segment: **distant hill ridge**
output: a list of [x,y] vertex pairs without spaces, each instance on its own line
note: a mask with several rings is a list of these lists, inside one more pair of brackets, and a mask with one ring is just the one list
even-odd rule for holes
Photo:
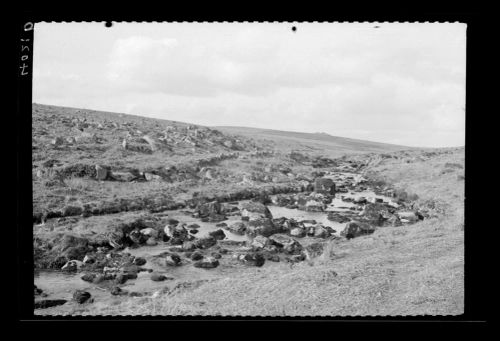
[[342,137],[334,136],[323,132],[319,133],[311,133],[287,131],[270,129],[232,126],[217,126],[213,127],[225,133],[237,134],[257,138],[273,140],[284,145],[295,146],[298,148],[305,147],[304,151],[311,148],[325,153],[331,155],[339,152],[344,153],[377,152],[389,152],[394,151],[415,149],[412,147],[385,143]]
[[348,141],[362,143],[367,143],[371,145],[392,146],[392,147],[408,149],[413,148],[408,146],[398,145],[380,142],[376,142],[367,140],[354,139],[352,138],[335,136],[324,132],[318,132],[312,133],[289,131],[271,129],[259,128],[246,127],[234,126],[214,126],[213,128],[221,130],[228,130],[241,131],[241,133],[249,132],[257,132],[269,135],[277,135],[281,136],[294,137],[317,140],[326,141]]

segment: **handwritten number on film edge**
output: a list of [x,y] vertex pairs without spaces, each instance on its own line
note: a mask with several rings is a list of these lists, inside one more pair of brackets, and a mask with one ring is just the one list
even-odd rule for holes
[[[22,64],[19,68],[21,69],[21,76],[28,75],[28,73],[25,69],[29,66],[24,62],[29,58],[29,54],[23,54],[21,57]],[[33,23],[29,22],[27,22],[24,26],[24,32],[33,30]],[[25,52],[28,53],[30,50],[28,45],[21,44],[21,52]],[[29,39],[21,39],[20,38],[21,42],[25,42],[27,43],[31,40]]]

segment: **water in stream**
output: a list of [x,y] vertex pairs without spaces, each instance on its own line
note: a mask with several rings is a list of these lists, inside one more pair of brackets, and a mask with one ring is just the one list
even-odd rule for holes
[[[137,279],[127,281],[121,288],[128,291],[150,294],[167,286],[172,286],[179,282],[197,279],[209,279],[229,275],[235,271],[237,266],[229,254],[224,256],[220,259],[220,266],[214,269],[201,269],[193,267],[190,260],[183,260],[184,266],[164,268],[153,261],[154,256],[168,250],[169,244],[160,243],[155,246],[146,246],[134,249],[125,249],[124,252],[128,252],[133,255],[146,258],[147,262],[144,267],[174,279],[161,282],[155,282],[150,279],[150,272],[140,272]],[[95,284],[86,282],[81,279],[82,273],[70,274],[59,271],[40,271],[35,274],[35,285],[43,290],[49,299],[65,299],[70,300],[73,292],[78,289],[89,291],[96,301],[101,301],[109,300],[111,296],[109,291]],[[338,193],[324,212],[310,212],[271,205],[267,206],[275,218],[285,217],[297,220],[313,220],[326,226],[330,226],[339,233],[346,224],[331,221],[327,219],[328,213],[332,211],[342,212],[351,211],[351,207],[360,207],[360,205],[350,202],[341,201],[341,196],[353,198],[363,197],[367,198],[379,198],[388,203],[392,203],[391,198],[379,195],[370,190],[356,192]],[[168,217],[176,219],[183,223],[199,225],[198,232],[195,236],[198,238],[207,236],[209,232],[219,229],[215,223],[202,222],[198,219],[193,217],[183,210],[168,211]],[[326,176],[332,178],[336,182],[355,182],[360,181],[360,175],[352,173],[334,173]],[[224,229],[226,240],[241,241],[246,241],[249,237],[234,234]],[[241,220],[240,216],[230,216],[224,222],[228,225]],[[272,262],[266,262],[264,266],[277,266]]]

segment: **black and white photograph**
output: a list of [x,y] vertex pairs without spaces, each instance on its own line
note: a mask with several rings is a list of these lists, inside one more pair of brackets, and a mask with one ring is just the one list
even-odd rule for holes
[[467,23],[453,22],[35,22],[33,26],[32,95],[32,172],[34,316],[252,316],[268,317],[459,316],[464,314],[464,216]]

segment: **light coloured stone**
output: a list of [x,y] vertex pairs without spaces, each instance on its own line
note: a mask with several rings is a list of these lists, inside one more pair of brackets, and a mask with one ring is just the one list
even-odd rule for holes
[[95,166],[96,172],[96,178],[99,180],[104,180],[107,178],[108,174],[108,170],[105,168],[99,165],[97,165]]

